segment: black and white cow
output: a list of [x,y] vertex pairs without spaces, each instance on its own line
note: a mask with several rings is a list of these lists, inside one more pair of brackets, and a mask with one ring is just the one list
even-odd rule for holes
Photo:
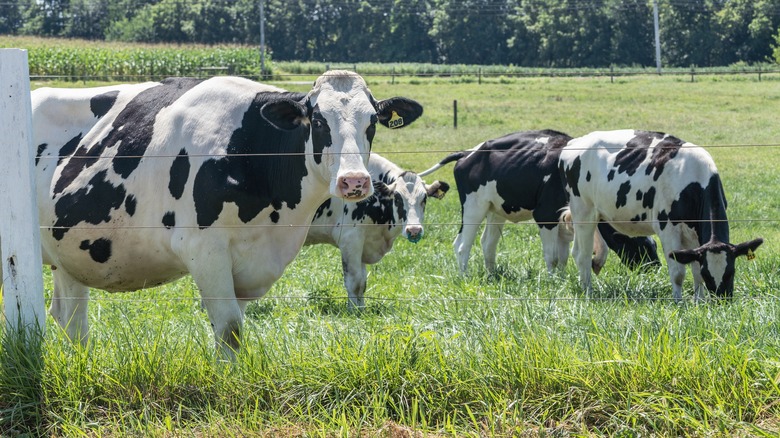
[[760,238],[736,245],[729,244],[729,226],[726,213],[727,204],[718,171],[710,155],[702,148],[664,133],[628,130],[591,133],[570,141],[560,154],[560,167],[570,198],[570,213],[574,223],[575,235],[573,252],[583,287],[591,291],[590,265],[594,246],[594,231],[599,220],[607,221],[621,233],[631,236],[658,235],[665,252],[675,300],[680,302],[686,264],[692,264],[696,300],[702,299],[701,283],[719,298],[732,296],[736,257],[750,254],[764,241]]
[[367,278],[367,264],[377,264],[391,249],[396,238],[402,235],[413,244],[419,242],[424,232],[423,224],[425,208],[428,197],[441,199],[450,188],[446,182],[435,181],[429,185],[413,172],[404,170],[378,154],[372,152],[367,167],[375,186],[374,194],[363,201],[349,203],[338,197],[333,197],[322,204],[317,211],[306,239],[305,245],[325,243],[338,247],[341,253],[344,281],[351,307],[361,308],[365,306],[364,297]]
[[[558,170],[558,159],[561,149],[573,138],[565,134],[552,130],[518,132],[484,142],[469,150],[454,153],[446,157],[436,165],[420,174],[424,176],[455,160],[454,176],[458,189],[462,211],[461,229],[453,244],[461,273],[466,273],[471,249],[482,221],[488,218],[481,239],[486,270],[490,272],[495,269],[497,246],[505,221],[516,222],[535,219],[541,236],[544,258],[548,271],[565,268],[569,253],[569,244],[573,239],[570,227],[560,222],[561,211],[567,204],[566,194]],[[642,261],[646,263],[658,263],[655,244],[651,238],[636,239],[621,239],[622,246],[614,247],[629,265]],[[593,266],[597,273],[601,266]]]
[[377,123],[387,126],[392,117],[396,126],[407,126],[422,114],[422,107],[412,99],[398,98],[376,101],[361,76],[347,71],[331,71],[318,78],[309,93],[295,93],[233,76],[208,79],[173,78],[158,82],[87,89],[39,89],[32,92],[34,142],[37,146],[36,170],[44,263],[53,266],[54,288],[50,312],[71,338],[86,341],[88,335],[87,314],[89,287],[113,291],[131,291],[166,283],[190,273],[198,286],[214,330],[216,343],[227,355],[239,346],[244,310],[249,301],[263,296],[301,249],[316,209],[331,196],[359,202],[373,192],[366,164]]

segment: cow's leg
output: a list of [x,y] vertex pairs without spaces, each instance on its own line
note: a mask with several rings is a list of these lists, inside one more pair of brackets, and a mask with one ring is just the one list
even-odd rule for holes
[[461,230],[453,245],[461,274],[466,274],[471,249],[476,238],[477,233],[482,222],[485,218],[488,212],[488,206],[486,202],[481,202],[475,195],[467,198],[463,206]]
[[580,282],[588,297],[592,291],[591,279],[592,257],[594,246],[594,235],[597,225],[598,213],[592,206],[586,205],[583,201],[575,202],[578,198],[574,198],[571,203],[572,217],[574,224],[574,258],[578,269]]
[[551,229],[540,224],[539,231],[542,242],[543,254],[548,273],[552,274],[557,270],[561,271],[565,269],[569,254],[569,241],[565,233],[561,233],[560,226],[556,226]]
[[187,267],[200,291],[203,304],[208,314],[214,333],[216,346],[226,358],[232,359],[240,347],[241,331],[243,323],[243,307],[237,298],[232,276],[231,256],[227,253],[211,252],[202,256],[191,258]]
[[665,255],[670,279],[673,289],[673,299],[678,303],[682,302],[682,287],[686,272],[686,265],[679,263],[671,258],[669,254],[674,251],[682,249],[680,238],[671,232],[664,232],[659,235],[661,242],[663,251]]
[[63,269],[52,268],[54,287],[49,312],[55,320],[64,330],[72,341],[79,341],[83,346],[87,344],[89,336],[89,329],[87,311],[90,294],[89,288],[76,280]]
[[709,297],[709,293],[704,285],[703,280],[701,273],[701,266],[699,262],[694,262],[690,264],[691,266],[691,271],[693,276],[694,292],[694,298],[695,302],[700,303],[707,301]]
[[357,309],[361,309],[365,307],[364,295],[366,287],[367,275],[367,268],[365,263],[363,263],[363,253],[366,241],[365,228],[360,227],[354,228],[346,228],[339,227],[333,231],[334,239],[338,244],[341,255],[344,282],[349,298],[348,304],[350,308]]
[[488,213],[486,224],[481,237],[481,243],[486,271],[490,273],[494,271],[496,267],[497,246],[501,237],[503,228],[505,223],[505,219],[493,213]]

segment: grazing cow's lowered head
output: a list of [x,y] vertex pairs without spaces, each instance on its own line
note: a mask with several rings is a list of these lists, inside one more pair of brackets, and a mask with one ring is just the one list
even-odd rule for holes
[[628,130],[594,132],[570,141],[560,154],[560,168],[570,199],[570,208],[575,231],[575,257],[583,286],[590,290],[591,254],[594,248],[593,231],[598,220],[606,220],[620,233],[631,236],[658,235],[667,254],[667,262],[675,300],[679,302],[687,263],[692,265],[696,299],[702,299],[702,284],[718,298],[729,298],[733,295],[735,258],[742,255],[749,255],[764,242],[761,238],[735,245],[729,243],[729,227],[726,211],[727,204],[720,177],[711,156],[702,148],[664,133]]
[[375,100],[362,77],[351,71],[328,71],[318,78],[302,104],[288,99],[282,99],[265,105],[262,111],[268,120],[283,128],[294,128],[299,117],[306,116],[310,123],[314,158],[317,164],[323,163],[330,174],[322,176],[330,182],[330,195],[352,201],[362,200],[372,194],[371,178],[365,167],[374,137],[377,123],[394,128],[405,127],[423,114],[422,106],[413,100],[401,97],[397,97],[379,101]]
[[750,260],[754,257],[753,253],[764,241],[760,238],[735,245],[718,241],[713,235],[711,240],[705,244],[694,249],[680,250],[671,251],[669,255],[670,259],[682,264],[699,263],[701,267],[701,276],[707,289],[717,297],[722,298],[732,298],[734,286],[735,261],[738,256],[747,256]]

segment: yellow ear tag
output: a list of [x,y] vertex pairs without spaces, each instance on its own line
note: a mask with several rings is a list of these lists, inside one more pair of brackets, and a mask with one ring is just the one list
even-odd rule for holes
[[396,111],[393,111],[390,119],[388,123],[388,127],[392,129],[399,128],[403,126],[404,122],[403,118],[398,115]]
[[746,255],[747,260],[754,260],[756,256],[752,249],[748,249],[748,251]]

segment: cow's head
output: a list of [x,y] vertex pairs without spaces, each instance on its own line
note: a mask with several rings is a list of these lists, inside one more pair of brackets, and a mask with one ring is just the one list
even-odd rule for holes
[[436,181],[429,185],[424,182],[416,173],[408,171],[402,173],[398,179],[390,187],[399,195],[404,205],[397,207],[405,212],[405,220],[402,235],[412,243],[418,243],[423,236],[424,231],[423,226],[424,212],[428,197],[433,197],[441,200],[449,189],[449,185],[446,182]]
[[719,298],[731,298],[733,293],[734,285],[735,261],[737,257],[742,256],[752,257],[752,253],[764,242],[761,238],[735,245],[720,242],[713,238],[711,241],[695,249],[673,251],[668,255],[671,259],[683,264],[698,262],[701,266],[701,275],[708,290]]
[[379,101],[375,100],[362,77],[355,73],[346,71],[329,71],[318,78],[312,89],[301,102],[283,99],[264,105],[262,112],[267,121],[283,129],[295,127],[303,115],[310,125],[310,143],[312,150],[313,169],[329,184],[329,194],[350,201],[357,201],[372,195],[373,187],[366,165],[375,133],[377,123],[393,128],[406,127],[422,114],[422,106],[413,100],[400,97]]

